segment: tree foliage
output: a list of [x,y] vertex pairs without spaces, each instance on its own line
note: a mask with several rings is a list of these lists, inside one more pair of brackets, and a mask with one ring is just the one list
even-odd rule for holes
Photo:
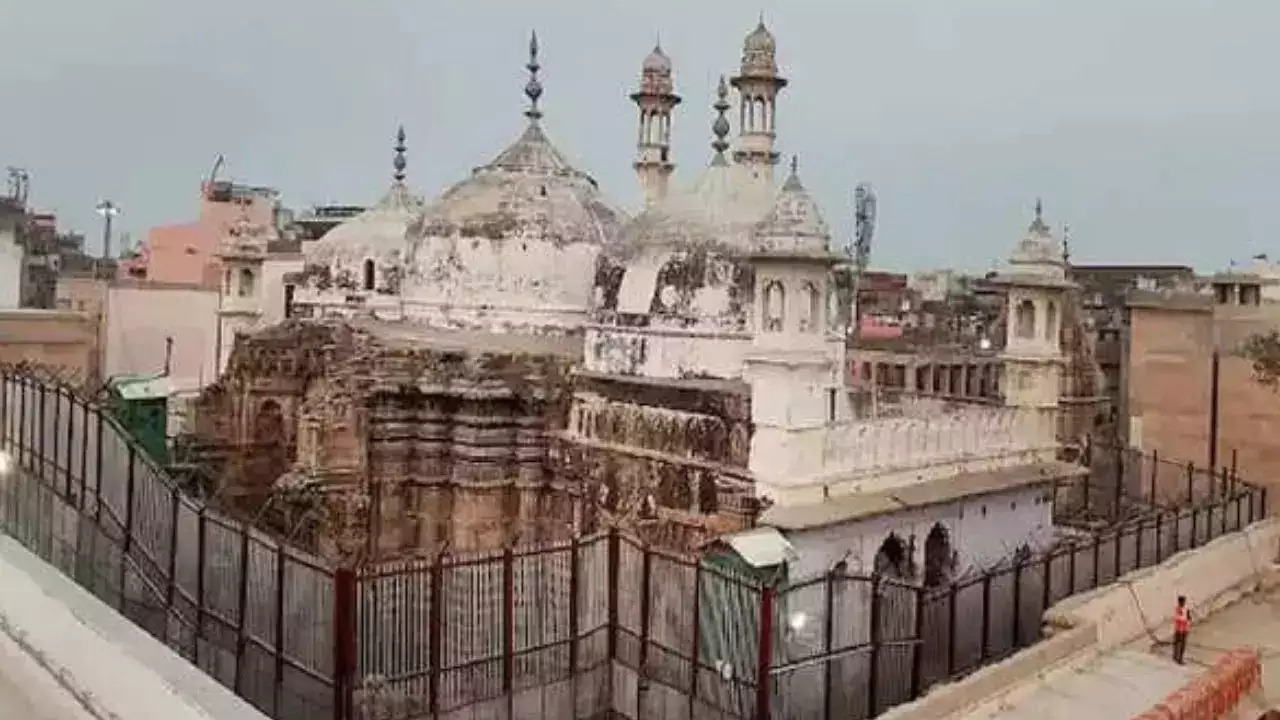
[[1273,388],[1280,384],[1280,331],[1272,330],[1266,333],[1251,336],[1244,344],[1241,350],[1242,355],[1251,361],[1255,377],[1261,384]]

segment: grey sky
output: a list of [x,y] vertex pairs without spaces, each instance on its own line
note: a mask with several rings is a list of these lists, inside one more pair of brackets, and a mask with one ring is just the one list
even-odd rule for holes
[[[657,32],[674,62],[681,104],[674,125],[677,177],[687,181],[709,158],[711,92],[716,75],[735,70],[743,37],[755,24],[758,5],[728,0],[526,0],[521,2],[420,0],[111,0],[0,0],[0,164],[25,165],[33,174],[33,200],[98,241],[94,202],[106,194],[124,207],[123,229],[140,237],[149,226],[193,217],[199,181],[221,152],[237,180],[279,186],[294,206],[326,201],[372,202],[389,182],[392,135],[401,121],[409,134],[411,184],[431,197],[514,138],[521,127],[527,32],[536,27],[543,44],[546,125],[554,141],[617,201],[632,208],[640,196],[631,168],[636,114],[627,96]],[[1280,97],[1271,74],[1280,64],[1280,6],[1272,0],[758,0],[778,40],[781,69],[792,81],[777,110],[780,150],[799,153],[802,176],[842,236],[852,225],[851,190],[862,179],[877,185],[882,213],[872,264],[903,269],[956,265],[979,269],[1005,254],[1026,224],[1036,195],[1042,195],[1050,223],[1071,223],[1075,257],[1083,261],[1188,262],[1208,270],[1267,249],[1280,221],[1269,202],[1280,184]]]

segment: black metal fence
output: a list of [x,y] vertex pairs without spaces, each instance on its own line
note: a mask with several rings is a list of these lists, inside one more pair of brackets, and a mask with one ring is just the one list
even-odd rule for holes
[[551,546],[337,569],[189,499],[101,409],[64,389],[21,375],[0,375],[0,440],[19,466],[0,491],[4,530],[256,706],[276,718],[648,718],[865,718],[919,695],[934,683],[957,677],[1038,641],[1043,611],[1059,600],[1238,529],[1265,515],[1266,493],[1233,478],[1191,471],[1193,492],[1184,500],[1153,491],[1159,506],[1122,523],[1079,535],[1039,557],[1030,556],[935,589],[887,577],[836,572],[804,582],[772,586],[715,566],[655,550],[616,530]]

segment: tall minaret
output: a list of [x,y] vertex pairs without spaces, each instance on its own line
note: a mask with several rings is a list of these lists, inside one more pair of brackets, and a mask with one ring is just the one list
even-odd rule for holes
[[636,159],[633,164],[643,191],[646,206],[660,201],[666,194],[669,179],[674,169],[670,156],[672,111],[682,100],[674,91],[674,86],[671,61],[658,43],[643,61],[639,90],[629,95],[639,108],[638,134]]
[[778,93],[787,85],[787,80],[778,74],[775,38],[765,26],[762,15],[757,27],[745,38],[740,73],[731,79],[731,84],[737,89],[740,99],[740,137],[734,156],[735,161],[750,170],[753,176],[772,182],[772,169],[780,157],[774,148],[776,128],[776,102]]

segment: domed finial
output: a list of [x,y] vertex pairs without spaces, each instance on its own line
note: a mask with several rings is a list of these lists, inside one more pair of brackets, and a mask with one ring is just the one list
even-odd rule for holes
[[1035,207],[1035,222],[1038,224],[1043,222],[1042,218],[1043,210],[1042,199],[1039,197],[1037,197]]
[[713,132],[715,139],[712,143],[713,150],[717,153],[712,162],[725,162],[724,153],[730,145],[725,139],[730,131],[730,126],[726,114],[731,107],[727,99],[728,93],[728,88],[725,77],[721,74],[717,88],[717,100],[712,106],[717,112],[717,116],[713,124]]
[[395,154],[393,162],[394,172],[393,177],[396,183],[402,183],[405,178],[405,169],[407,165],[405,154],[406,148],[405,144],[406,136],[403,124],[398,129],[396,137]]
[[792,154],[790,166],[790,172],[793,176],[797,175],[798,171],[798,154]]
[[529,78],[524,91],[530,102],[530,108],[524,113],[530,120],[535,122],[542,117],[542,113],[538,107],[538,101],[543,91],[538,75],[540,68],[538,57],[539,48],[536,31],[532,31],[529,47],[529,60],[526,67],[529,72]]

